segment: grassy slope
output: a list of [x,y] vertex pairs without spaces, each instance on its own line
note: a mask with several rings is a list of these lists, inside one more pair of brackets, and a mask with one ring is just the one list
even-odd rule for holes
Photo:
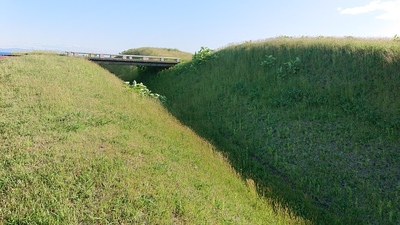
[[[152,90],[167,97],[169,110],[184,123],[225,151],[233,166],[245,176],[255,180],[260,192],[288,205],[293,211],[320,224],[393,224],[400,223],[400,151],[400,43],[394,41],[323,38],[319,39],[302,38],[298,39],[280,38],[258,43],[249,43],[228,47],[217,52],[215,58],[195,68],[190,63],[173,68],[149,79],[145,82]],[[297,73],[285,72],[286,64],[297,57],[301,59]],[[259,64],[264,61],[267,54],[277,58],[273,66],[264,68]],[[281,66],[284,72],[278,72]]]
[[271,224],[304,223],[299,219],[292,219],[282,210],[275,214],[268,203],[258,197],[252,181],[243,182],[226,161],[214,148],[176,120],[156,101],[140,97],[122,85],[121,81],[100,67],[83,59],[71,58],[54,55],[30,55],[0,60],[0,224],[112,224]]
[[[193,54],[180,51],[176,49],[163,48],[145,47],[141,47],[143,48],[130,49],[122,52],[122,54],[142,55],[153,56],[176,57],[180,58],[182,62],[187,62],[191,60]],[[108,65],[104,64],[102,66],[123,80],[132,82],[134,80],[138,80],[140,76],[136,66],[122,65]]]

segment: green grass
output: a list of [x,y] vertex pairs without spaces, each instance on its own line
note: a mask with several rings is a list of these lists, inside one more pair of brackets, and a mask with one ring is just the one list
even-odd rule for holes
[[191,60],[192,58],[192,54],[190,53],[181,51],[177,49],[165,48],[145,47],[140,47],[142,48],[129,49],[122,52],[122,54],[138,55],[157,56],[172,57],[176,57],[181,59],[181,62],[187,62]]
[[122,81],[97,65],[84,59],[44,54],[37,54],[3,59],[0,63],[0,224],[307,224],[305,220],[293,216],[290,210],[283,208],[274,208],[271,201],[258,195],[254,182],[250,179],[242,179],[219,152],[217,148],[198,136],[170,115],[158,101],[141,97],[125,86]]
[[[255,181],[259,193],[287,207],[297,215],[310,220],[317,224],[400,224],[400,78],[400,43],[394,40],[343,38],[282,38],[230,46],[220,50],[208,61],[202,64],[186,63],[145,79],[144,83],[152,90],[167,97],[169,111],[181,121],[223,151],[233,166],[245,179],[250,178]],[[270,65],[261,63],[271,60]],[[301,61],[295,64],[297,56]]]

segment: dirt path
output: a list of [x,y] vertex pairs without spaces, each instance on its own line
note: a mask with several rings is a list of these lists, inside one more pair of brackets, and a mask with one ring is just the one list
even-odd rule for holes
[[0,56],[0,60],[7,58],[18,56],[19,55],[2,55],[4,56]]

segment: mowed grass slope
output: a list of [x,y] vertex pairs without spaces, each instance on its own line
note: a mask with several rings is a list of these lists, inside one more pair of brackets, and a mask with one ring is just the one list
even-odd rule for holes
[[243,181],[214,147],[183,126],[163,108],[159,102],[139,96],[124,86],[122,81],[97,65],[83,59],[46,54],[42,55],[30,55],[0,60],[0,224],[289,224],[304,224],[304,220],[290,217],[286,209],[274,212],[270,204],[257,196],[253,181]]
[[365,40],[350,38],[301,38],[295,39],[283,37],[256,43],[250,42],[225,48],[218,51],[207,60],[180,65],[143,81],[152,90],[167,97],[168,101],[167,107],[176,117],[224,151],[232,164],[244,177],[254,179],[260,193],[288,206],[292,210],[318,224],[400,224],[400,43],[396,40]]

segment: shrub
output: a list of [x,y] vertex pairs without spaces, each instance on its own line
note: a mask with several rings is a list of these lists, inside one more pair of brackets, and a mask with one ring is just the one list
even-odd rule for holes
[[139,95],[143,97],[144,96],[150,97],[156,99],[157,99],[164,103],[166,102],[166,97],[162,95],[156,93],[152,93],[143,83],[138,83],[134,80],[131,85],[129,82],[124,83],[135,92],[139,94]]
[[274,66],[276,61],[276,58],[271,55],[267,55],[266,54],[265,59],[262,63],[261,61],[261,66],[265,67],[270,68]]
[[266,55],[264,61],[262,61],[260,65],[265,68],[271,68],[275,67],[276,73],[278,77],[279,78],[283,78],[287,76],[289,74],[295,74],[299,72],[300,68],[299,66],[300,66],[301,61],[299,57],[295,57],[297,58],[295,60],[291,59],[287,62],[283,63],[283,65],[276,65],[276,58],[271,55]]
[[191,66],[195,68],[196,67],[199,65],[203,64],[209,60],[217,57],[217,56],[214,52],[214,51],[207,47],[201,47],[200,51],[196,52],[195,53],[192,58],[192,62]]

